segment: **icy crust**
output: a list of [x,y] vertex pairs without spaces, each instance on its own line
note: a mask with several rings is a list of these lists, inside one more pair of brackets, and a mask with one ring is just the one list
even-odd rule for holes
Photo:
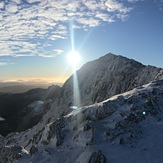
[[[23,153],[20,158],[15,157],[15,150],[13,150],[13,157],[16,162],[24,163],[29,162],[36,163],[34,162],[47,163],[45,162],[53,163],[54,161],[57,163],[61,162],[72,163],[93,163],[97,162],[104,163],[108,162],[109,163],[129,163],[133,162],[146,163],[144,162],[153,163],[163,162],[162,152],[163,150],[163,105],[163,80],[158,80],[160,81],[153,82],[125,93],[113,97],[103,102],[81,108],[73,111],[69,114],[65,116],[61,116],[50,123],[46,124],[44,121],[26,132],[12,134],[5,138],[7,147],[2,146],[0,150],[9,150],[12,154],[12,145],[17,144],[17,146],[24,148],[27,151],[25,155]],[[7,155],[1,153],[0,158],[9,159]],[[52,115],[48,114],[50,118]]]

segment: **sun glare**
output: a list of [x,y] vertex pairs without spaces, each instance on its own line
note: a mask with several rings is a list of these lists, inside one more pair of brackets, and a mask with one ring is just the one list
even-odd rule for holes
[[78,52],[74,51],[73,51],[69,53],[67,57],[69,64],[75,66],[73,65],[77,65],[80,61],[81,58]]

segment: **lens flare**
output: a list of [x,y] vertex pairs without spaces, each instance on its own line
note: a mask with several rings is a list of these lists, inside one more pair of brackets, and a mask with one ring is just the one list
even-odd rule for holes
[[146,115],[146,113],[147,112],[143,111],[143,115]]

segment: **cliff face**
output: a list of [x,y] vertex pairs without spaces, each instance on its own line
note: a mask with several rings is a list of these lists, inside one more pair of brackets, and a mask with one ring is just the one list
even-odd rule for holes
[[[156,67],[143,65],[140,63],[131,59],[126,58],[121,56],[117,56],[113,54],[110,53],[94,61],[85,64],[81,69],[76,72],[76,74],[78,81],[78,85],[80,96],[81,106],[93,104],[97,102],[100,102],[114,95],[118,94],[123,93],[134,88],[138,86],[140,86],[156,79],[161,79],[163,76],[162,69]],[[62,89],[61,95],[62,103],[68,104],[69,103],[73,103],[73,81],[74,75],[67,80]]]

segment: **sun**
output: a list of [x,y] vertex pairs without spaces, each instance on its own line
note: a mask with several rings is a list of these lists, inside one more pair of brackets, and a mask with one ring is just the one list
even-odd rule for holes
[[79,63],[81,59],[80,54],[76,51],[72,51],[67,55],[67,59],[70,65],[74,66],[78,64]]

